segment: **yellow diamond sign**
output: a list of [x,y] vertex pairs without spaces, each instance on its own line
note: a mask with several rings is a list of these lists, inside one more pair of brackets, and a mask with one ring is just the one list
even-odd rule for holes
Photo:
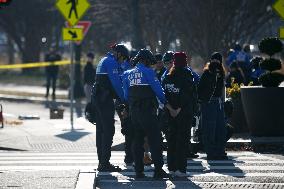
[[284,19],[284,0],[277,0],[274,4],[273,6],[274,10],[278,13],[281,18]]
[[89,4],[88,0],[57,0],[56,5],[57,8],[62,14],[68,22],[69,22],[71,26],[74,26],[82,17],[89,8],[90,6],[90,2]]
[[280,28],[280,38],[283,39],[284,39],[284,27]]
[[63,40],[66,41],[79,41],[83,40],[84,35],[83,34],[83,28],[63,28],[62,31]]

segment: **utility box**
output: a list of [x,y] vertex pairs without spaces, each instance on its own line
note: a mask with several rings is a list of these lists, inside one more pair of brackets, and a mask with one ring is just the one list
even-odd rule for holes
[[64,109],[60,108],[50,108],[50,119],[63,119],[64,115]]

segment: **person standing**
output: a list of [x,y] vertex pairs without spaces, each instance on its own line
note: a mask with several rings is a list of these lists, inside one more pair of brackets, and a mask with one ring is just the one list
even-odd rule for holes
[[173,65],[169,72],[165,77],[162,83],[165,93],[166,98],[171,107],[177,111],[177,114],[170,114],[169,118],[168,131],[168,151],[167,155],[168,164],[168,168],[170,172],[173,176],[182,177],[186,176],[188,139],[188,134],[190,131],[192,125],[194,105],[194,93],[193,95],[195,89],[193,76],[191,71],[187,67],[187,55],[183,52],[176,52],[174,55],[174,61]]
[[[46,72],[46,93],[45,97],[48,98],[49,94],[50,85],[52,85],[52,99],[55,100],[56,96],[56,83],[58,75],[59,70],[59,66],[57,65],[49,65],[51,66],[47,66],[45,70]],[[52,47],[49,52],[45,57],[45,62],[48,62],[53,63],[61,60],[61,56],[57,53],[55,48],[53,47]]]
[[161,54],[157,54],[155,55],[156,63],[154,66],[155,66],[155,71],[158,78],[161,83],[161,78],[164,73],[166,70],[166,69],[162,60],[163,56]]
[[95,121],[95,113],[91,103],[92,103],[92,90],[95,80],[96,73],[96,69],[94,68],[93,63],[94,57],[95,57],[93,53],[89,52],[87,55],[87,62],[84,68],[83,80],[84,84],[84,91],[86,98],[87,103],[85,109],[85,115],[88,120],[92,123],[96,122]]
[[[121,133],[124,135],[125,139],[124,148],[125,146],[125,154],[124,161],[126,165],[132,165],[134,161],[133,156],[132,150],[133,138],[133,128],[131,118],[129,114],[127,113],[129,108],[128,105],[129,104],[124,104],[118,100],[116,100],[115,104],[115,108],[118,115],[120,119],[121,125]],[[120,64],[120,69],[121,67],[120,74],[122,80],[123,78],[123,73],[128,70],[132,68],[132,67],[129,60],[127,60]]]
[[120,66],[124,61],[128,59],[129,54],[127,49],[124,45],[120,44],[116,44],[111,47],[114,54],[109,53],[103,58],[102,58],[97,67],[96,72],[96,76],[94,94],[94,102],[96,118],[96,141],[97,151],[99,162],[98,171],[122,171],[119,167],[113,165],[109,162],[111,155],[111,147],[113,142],[113,138],[115,130],[114,123],[114,116],[115,112],[114,99],[124,102],[124,98],[121,79],[119,71],[120,70]]
[[96,74],[96,70],[93,65],[94,55],[94,54],[90,52],[90,53],[87,54],[87,62],[84,68],[84,90],[87,102],[88,103],[92,102],[91,101],[91,94],[93,85],[95,81]]
[[138,62],[134,68],[124,73],[123,81],[124,97],[129,103],[129,109],[133,124],[134,134],[134,147],[133,145],[136,178],[145,178],[144,169],[144,162],[143,164],[144,150],[143,146],[144,144],[144,137],[147,136],[153,161],[155,167],[154,174],[154,178],[164,178],[169,176],[162,168],[164,163],[163,161],[161,141],[161,131],[158,126],[157,108],[158,108],[157,96],[161,102],[165,104],[166,102],[165,96],[162,88],[160,83],[155,74],[154,70],[150,67],[156,61],[151,51],[145,49],[141,49],[138,53],[134,59],[135,62]]
[[[168,111],[165,111],[164,106],[163,104],[159,103],[158,115],[159,125],[160,128],[163,134],[162,142],[163,142],[165,138],[167,140],[168,125],[169,115]],[[168,74],[170,69],[173,65],[173,61],[174,53],[173,51],[168,51],[163,55],[162,60],[163,64],[165,69],[162,74],[161,77],[160,81],[162,82],[167,74]],[[167,143],[163,143],[163,148],[167,149]]]
[[[235,61],[236,61],[238,65],[244,74],[245,76],[245,81],[248,81],[249,80],[251,64],[250,66],[250,55],[242,50],[242,49],[241,45],[237,43],[235,46],[234,51],[235,52],[231,53],[226,62],[226,66],[230,68],[231,64]],[[249,83],[245,82],[244,85],[248,84]]]
[[198,97],[201,104],[201,136],[203,144],[204,149],[207,155],[207,160],[224,160],[228,159],[228,158],[225,152],[226,138],[226,133],[224,113],[224,98],[223,98],[225,78],[225,72],[222,63],[222,55],[218,52],[216,52],[211,55],[210,61],[205,67],[198,86]]

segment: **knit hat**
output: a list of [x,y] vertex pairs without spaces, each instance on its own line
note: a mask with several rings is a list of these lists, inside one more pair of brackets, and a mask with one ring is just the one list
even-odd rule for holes
[[211,56],[210,60],[218,60],[221,64],[222,62],[222,55],[218,52],[214,52]]
[[179,67],[186,67],[187,65],[187,57],[185,53],[183,52],[177,52],[175,53],[174,54],[174,66]]
[[87,52],[87,57],[93,59],[94,59],[95,56],[94,53],[90,52],[88,54]]

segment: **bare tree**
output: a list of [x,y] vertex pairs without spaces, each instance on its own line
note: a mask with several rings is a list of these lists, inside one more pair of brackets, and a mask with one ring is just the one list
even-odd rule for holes
[[49,38],[55,33],[52,33],[58,21],[63,21],[59,18],[58,20],[57,12],[54,11],[54,1],[50,0],[24,1],[18,0],[14,0],[10,5],[0,10],[0,26],[6,33],[9,37],[17,46],[22,56],[22,62],[34,62],[39,61],[42,45],[41,39],[44,35]]

